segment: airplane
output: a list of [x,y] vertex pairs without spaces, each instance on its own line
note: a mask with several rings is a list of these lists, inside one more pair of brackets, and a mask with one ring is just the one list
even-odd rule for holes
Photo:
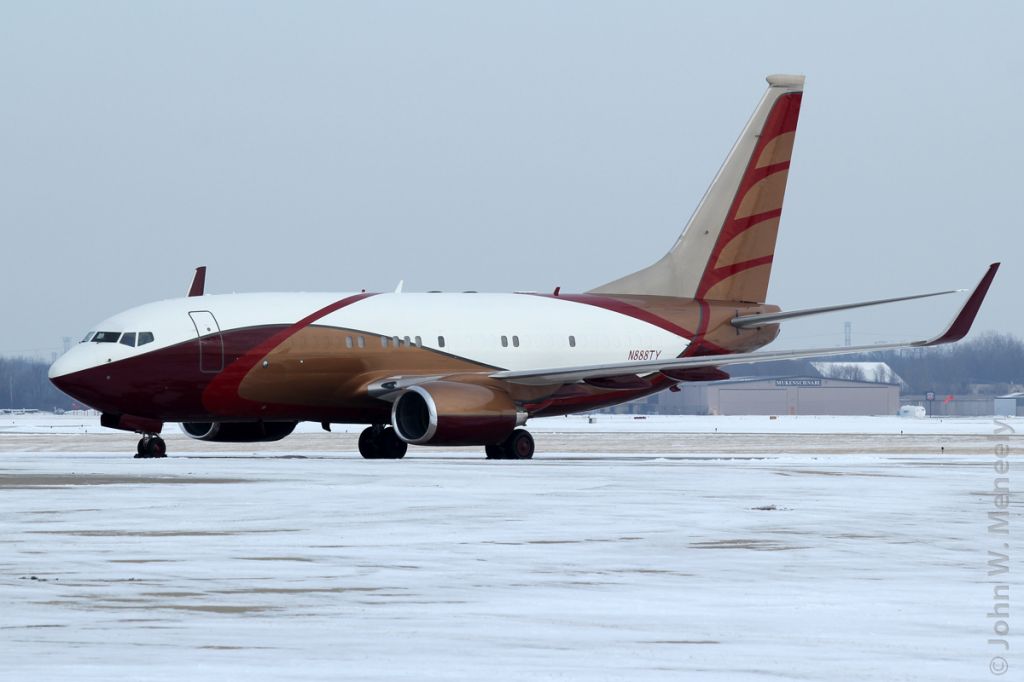
[[205,266],[197,269],[186,297],[142,305],[104,320],[50,367],[49,378],[61,391],[102,412],[102,425],[141,434],[135,457],[166,457],[166,445],[160,434],[165,423],[179,422],[187,435],[204,441],[265,442],[285,438],[303,421],[319,422],[328,432],[332,424],[367,424],[359,438],[359,452],[367,459],[396,459],[405,456],[409,445],[482,446],[489,459],[531,459],[535,441],[523,427],[529,418],[569,414],[614,405],[688,382],[727,379],[730,365],[952,343],[967,335],[1000,264],[992,264],[949,325],[932,338],[896,343],[801,350],[757,351],[777,337],[783,321],[810,315],[954,293],[947,291],[784,312],[766,298],[804,86],[803,75],[771,75],[764,95],[672,249],[654,264],[583,293],[406,293],[400,285],[394,292],[205,294]]

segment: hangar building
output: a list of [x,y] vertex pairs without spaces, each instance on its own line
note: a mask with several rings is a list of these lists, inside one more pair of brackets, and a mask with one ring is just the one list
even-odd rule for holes
[[997,416],[1024,416],[1024,393],[1020,392],[997,397],[994,400],[994,414]]
[[783,377],[751,377],[682,385],[677,393],[664,392],[651,397],[657,399],[656,411],[660,413],[742,415],[896,415],[900,407],[900,384],[826,378],[818,376],[787,376]]

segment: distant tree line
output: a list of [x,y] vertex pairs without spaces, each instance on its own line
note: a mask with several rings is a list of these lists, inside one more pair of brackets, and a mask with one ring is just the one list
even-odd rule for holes
[[[966,395],[977,385],[986,385],[986,391],[998,394],[1020,389],[1024,382],[1024,342],[1010,334],[986,333],[955,344],[924,348],[901,349],[860,354],[817,358],[811,361],[783,361],[728,368],[732,375],[780,376],[814,373],[809,363],[813,361],[856,362],[884,362],[906,383],[903,394],[921,394],[931,391],[942,394]],[[857,367],[836,367],[828,373],[830,377],[839,379],[888,381],[895,382],[895,377],[868,377]]]
[[47,377],[49,363],[34,359],[24,358],[8,358],[0,357],[0,409],[36,409],[48,411],[59,410],[80,409],[85,407],[74,403],[73,399],[55,388]]
[[861,360],[886,362],[909,386],[904,392],[917,394],[931,391],[961,395],[970,393],[973,385],[990,385],[993,393],[1005,393],[1019,388],[1024,382],[1024,342],[1010,334],[986,333],[959,343],[935,347],[878,352],[857,357]]
[[[1003,393],[1018,389],[1024,382],[1024,342],[1009,334],[987,333],[957,344],[927,348],[894,350],[820,359],[841,362],[862,361],[885,362],[907,383],[903,393],[919,394],[931,391],[961,395],[970,393],[973,385],[988,384],[992,392]],[[48,363],[33,359],[0,357],[0,408],[54,410],[84,408],[54,387],[47,378]],[[787,361],[728,368],[733,376],[753,375],[768,376],[804,374],[808,372],[808,363],[803,361]],[[866,379],[855,367],[834,378]]]

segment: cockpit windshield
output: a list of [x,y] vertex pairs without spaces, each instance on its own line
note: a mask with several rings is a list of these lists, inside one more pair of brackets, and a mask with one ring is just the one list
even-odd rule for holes
[[141,346],[150,343],[154,341],[154,334],[148,331],[142,332],[123,332],[101,331],[99,332],[89,332],[83,340],[83,343],[90,341],[94,343],[117,343],[119,340],[121,344],[131,347]]

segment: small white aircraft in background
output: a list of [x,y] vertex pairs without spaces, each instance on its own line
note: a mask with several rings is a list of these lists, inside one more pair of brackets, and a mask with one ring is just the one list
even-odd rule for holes
[[786,312],[765,303],[803,91],[803,76],[769,75],[768,89],[674,247],[653,265],[582,294],[401,293],[284,293],[204,295],[205,268],[198,268],[187,297],[140,306],[102,321],[49,369],[57,388],[102,412],[102,425],[141,433],[137,457],[165,457],[166,443],[159,436],[165,422],[181,422],[188,435],[208,441],[274,441],[289,435],[300,421],[368,424],[358,443],[366,458],[402,458],[409,444],[484,446],[488,458],[532,458],[534,441],[522,427],[530,417],[568,414],[625,402],[684,382],[723,379],[728,365],[951,343],[967,335],[999,265],[993,263],[948,328],[929,339],[880,345],[793,351],[753,352],[776,338],[782,321],[796,317],[951,293],[943,292]]

